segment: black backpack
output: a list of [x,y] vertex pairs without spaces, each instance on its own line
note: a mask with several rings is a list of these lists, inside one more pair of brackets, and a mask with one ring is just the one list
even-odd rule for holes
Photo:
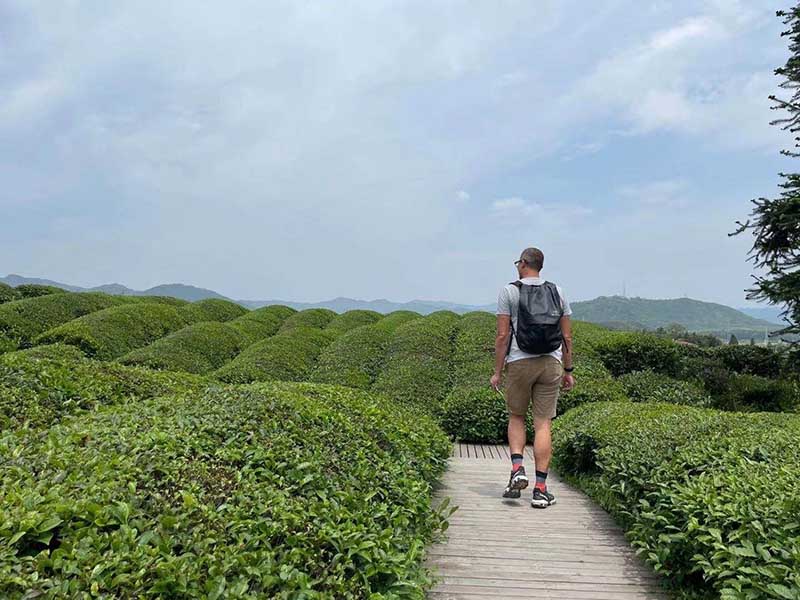
[[520,294],[517,315],[517,328],[514,332],[513,321],[511,329],[512,338],[516,336],[517,344],[521,351],[530,354],[547,354],[558,349],[562,343],[562,333],[560,325],[560,319],[563,315],[563,310],[559,293],[555,284],[548,282],[538,285],[523,284],[520,280],[510,283],[518,288]]

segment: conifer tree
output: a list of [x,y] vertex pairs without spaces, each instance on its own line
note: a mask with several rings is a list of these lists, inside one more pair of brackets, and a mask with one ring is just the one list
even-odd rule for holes
[[[752,200],[754,207],[748,220],[744,223],[738,222],[739,227],[732,235],[737,235],[750,229],[755,239],[748,257],[754,265],[766,273],[762,276],[754,276],[755,285],[747,291],[747,299],[763,300],[785,307],[782,316],[788,325],[777,334],[800,334],[800,173],[779,173],[781,179],[779,195],[773,199],[761,198]],[[775,74],[783,79],[779,85],[785,93],[769,96],[773,104],[772,108],[785,114],[771,123],[792,134],[794,138],[794,149],[782,150],[782,154],[794,158],[800,158],[800,74],[800,2],[793,9],[776,12],[787,28],[781,35],[789,38],[790,56],[786,65],[775,70]]]

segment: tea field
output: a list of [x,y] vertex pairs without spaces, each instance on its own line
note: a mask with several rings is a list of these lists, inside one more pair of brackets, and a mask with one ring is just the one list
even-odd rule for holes
[[[493,366],[495,316],[487,313],[346,312],[273,306],[250,311],[222,299],[189,303],[171,298],[110,296],[29,286],[0,296],[0,598],[422,598],[433,580],[423,564],[426,548],[446,530],[450,507],[432,508],[432,494],[447,465],[452,441],[503,443],[507,421],[503,398],[487,386]],[[649,335],[614,332],[580,321],[574,324],[577,388],[561,396],[554,428],[554,469],[590,495],[625,527],[631,543],[679,598],[800,598],[800,387],[795,361],[787,354],[756,346],[700,348]]]

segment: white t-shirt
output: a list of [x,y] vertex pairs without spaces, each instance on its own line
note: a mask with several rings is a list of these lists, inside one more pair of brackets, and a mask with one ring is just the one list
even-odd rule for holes
[[[519,289],[511,283],[503,287],[498,296],[497,315],[511,315],[512,325],[516,331],[517,323],[517,315],[519,300]],[[506,363],[508,363],[525,358],[535,357],[544,355],[530,354],[521,351],[517,344],[516,336],[512,336],[512,340],[510,349],[506,358]],[[561,302],[564,316],[568,316],[572,314],[570,306],[560,286],[556,286]],[[546,280],[538,277],[527,277],[520,279],[521,283],[528,285],[540,285],[544,284]],[[560,345],[559,348],[548,354],[560,361],[562,360],[562,348]]]

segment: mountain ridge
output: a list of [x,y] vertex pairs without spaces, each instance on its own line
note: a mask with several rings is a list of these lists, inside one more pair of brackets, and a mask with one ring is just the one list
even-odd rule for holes
[[[621,296],[601,296],[592,300],[571,302],[574,318],[602,324],[613,324],[615,328],[652,329],[678,323],[692,331],[745,331],[749,336],[754,332],[779,329],[779,324],[752,316],[734,308],[725,305],[686,298],[660,299],[632,298]],[[406,302],[395,302],[387,299],[361,300],[343,296],[318,302],[298,302],[275,299],[265,300],[235,300],[209,289],[180,283],[161,284],[142,291],[132,289],[122,284],[114,283],[88,288],[66,284],[47,279],[11,274],[0,279],[13,287],[32,283],[55,286],[71,291],[97,291],[120,295],[153,295],[172,296],[190,301],[212,298],[229,300],[251,309],[269,305],[282,304],[299,310],[309,308],[326,308],[339,312],[362,309],[385,313],[397,310],[409,310],[425,314],[440,310],[451,310],[461,314],[473,311],[495,312],[495,304],[473,305],[431,300],[414,300]],[[774,307],[758,307],[755,311],[774,311]]]

